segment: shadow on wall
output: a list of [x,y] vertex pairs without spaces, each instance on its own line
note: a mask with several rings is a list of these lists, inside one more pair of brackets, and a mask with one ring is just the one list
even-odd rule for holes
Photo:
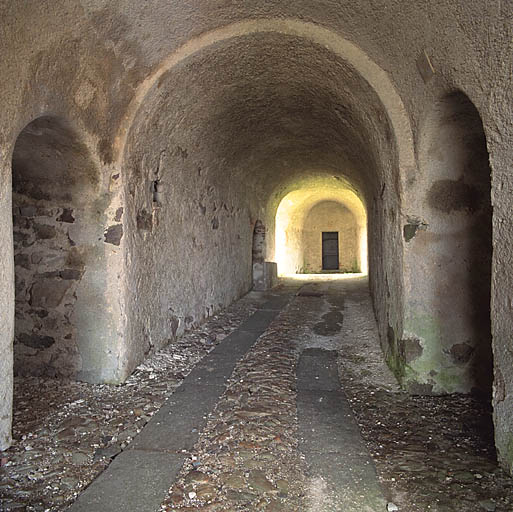
[[416,303],[410,308],[406,329],[408,335],[405,341],[406,382],[410,390],[424,392],[464,392],[477,391],[491,397],[493,365],[491,343],[490,302],[492,241],[491,236],[491,175],[484,131],[478,110],[462,92],[449,95],[440,101],[426,121],[421,142],[420,162],[422,173],[423,201],[420,219],[410,219],[404,230],[405,240],[418,256],[418,278],[414,284]]
[[53,117],[41,117],[27,125],[18,138],[14,149],[12,163],[15,278],[15,325],[14,358],[15,373],[62,377],[74,377],[81,369],[82,363],[77,334],[77,298],[80,293],[80,285],[88,264],[95,259],[94,242],[99,234],[95,232],[101,224],[95,211],[98,180],[97,170],[84,144],[80,142],[73,129],[64,120]]

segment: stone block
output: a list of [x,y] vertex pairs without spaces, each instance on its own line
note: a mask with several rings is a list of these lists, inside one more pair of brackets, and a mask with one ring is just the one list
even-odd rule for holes
[[109,226],[106,230],[104,234],[104,239],[106,243],[112,244],[118,246],[120,245],[121,239],[123,235],[123,224],[117,224],[115,225]]
[[61,271],[60,272],[59,274],[62,280],[80,280],[82,275],[82,271],[75,269],[65,269]]
[[30,303],[32,307],[54,308],[58,306],[62,301],[67,291],[71,287],[72,282],[68,280],[52,279],[42,279],[42,280],[35,282],[31,289],[30,296]]
[[271,289],[276,286],[278,282],[277,271],[277,264],[274,262],[255,262],[253,265],[253,279],[254,289],[259,291],[263,291]]
[[20,208],[20,212],[22,216],[27,217],[33,217],[37,215],[37,210],[36,206],[32,205],[27,205],[29,206],[21,206]]
[[36,234],[36,238],[44,240],[45,239],[51,239],[55,237],[57,233],[55,227],[45,224],[34,223],[33,227]]
[[57,218],[57,221],[67,223],[73,223],[75,222],[75,218],[73,216],[73,210],[68,208],[64,208],[62,211],[61,215]]
[[17,341],[27,346],[37,349],[41,349],[48,348],[55,343],[55,339],[49,336],[46,336],[33,333],[29,334],[27,333],[23,333],[17,336]]
[[15,263],[16,266],[20,266],[26,269],[30,269],[30,262],[29,255],[25,254],[16,254],[14,259]]

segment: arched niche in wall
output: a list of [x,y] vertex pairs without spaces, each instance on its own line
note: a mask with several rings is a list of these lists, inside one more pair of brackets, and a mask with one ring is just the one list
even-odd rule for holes
[[[14,361],[15,373],[59,377],[77,377],[83,369],[83,344],[91,344],[94,340],[93,331],[100,331],[102,327],[102,315],[107,306],[103,303],[103,281],[95,282],[94,270],[100,261],[103,230],[101,220],[101,205],[97,193],[99,180],[97,168],[86,147],[70,124],[61,118],[46,116],[33,121],[25,127],[16,140],[12,161],[14,247],[15,273],[15,318]],[[102,346],[89,347],[89,352],[94,351],[101,358]],[[94,274],[84,275],[91,270]]]
[[261,220],[256,220],[253,232],[252,257],[252,275],[254,288],[259,289],[261,286],[261,282],[264,277],[264,269],[266,242],[266,230],[264,225]]
[[417,219],[410,218],[404,229],[405,241],[418,256],[417,276],[413,284],[415,301],[410,311],[407,328],[410,334],[406,342],[405,353],[410,381],[425,383],[422,388],[429,392],[468,392],[475,390],[491,395],[492,365],[490,304],[492,241],[491,173],[484,130],[479,113],[467,96],[459,91],[442,98],[426,119],[421,132],[419,159],[421,171],[419,194],[422,198]]

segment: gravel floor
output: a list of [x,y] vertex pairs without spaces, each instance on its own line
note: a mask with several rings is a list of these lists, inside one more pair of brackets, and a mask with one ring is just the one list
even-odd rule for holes
[[[496,465],[489,409],[477,400],[467,396],[411,397],[400,391],[382,360],[369,297],[362,279],[310,282],[275,321],[238,365],[176,483],[162,506],[162,510],[227,510],[304,511],[310,492],[305,474],[305,461],[298,449],[295,397],[295,367],[300,351],[311,346],[339,351],[340,378],[375,463],[388,501],[406,512],[428,511],[463,512],[484,511],[513,512],[513,480],[503,473]],[[0,511],[63,511],[79,493],[137,433],[197,362],[254,311],[260,295],[251,294],[147,360],[122,387],[99,386],[37,378],[16,379],[15,400],[14,446],[0,454]],[[322,319],[344,308],[340,332],[331,332]]]
[[268,512],[305,510],[302,500],[304,494],[304,462],[298,449],[296,408],[295,373],[297,358],[295,347],[296,326],[302,322],[296,311],[292,309],[281,313],[236,367],[228,386],[210,417],[190,458],[184,467],[180,478],[170,491],[170,495],[163,505],[163,510],[240,511],[264,511]]
[[0,452],[0,511],[63,511],[109,462],[111,458],[121,451],[142,428],[199,360],[255,311],[257,303],[262,300],[259,294],[250,293],[244,298],[146,360],[122,386],[97,385],[43,378],[15,378],[13,446],[5,452]]
[[486,511],[513,512],[513,480],[498,467],[496,462],[490,406],[469,396],[454,395],[441,397],[412,397],[400,391],[383,361],[377,340],[377,335],[369,296],[364,283],[356,280],[345,284],[345,303],[339,362],[341,383],[350,401],[365,440],[377,467],[378,474],[389,501],[397,505],[401,511],[414,512],[481,512]]

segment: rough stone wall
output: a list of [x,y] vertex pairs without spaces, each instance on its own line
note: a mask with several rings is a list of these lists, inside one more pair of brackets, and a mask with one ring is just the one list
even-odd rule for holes
[[101,192],[105,184],[91,153],[69,121],[55,116],[41,116],[26,126],[16,140],[12,160],[14,252],[16,289],[15,340],[15,368],[18,373],[78,378],[95,382],[105,380],[116,381],[119,363],[113,344],[120,340],[112,339],[112,303],[116,302],[107,285],[108,273],[117,270],[114,264],[109,270],[107,261],[110,245],[119,245],[119,241],[110,237],[110,228],[104,236],[103,225],[107,220],[106,207],[108,202]]
[[[494,408],[497,444],[502,462],[510,468],[513,462],[513,323],[511,291],[513,287],[512,239],[513,181],[511,177],[511,141],[513,137],[511,90],[512,18],[508,2],[399,1],[395,0],[264,2],[208,2],[119,1],[57,2],[4,2],[0,8],[2,17],[0,79],[4,107],[0,113],[0,236],[8,244],[0,246],[0,346],[2,375],[0,421],[0,445],[8,444],[10,419],[11,360],[14,318],[14,282],[11,193],[11,155],[18,133],[32,120],[51,111],[77,121],[87,135],[89,145],[105,173],[108,187],[115,183],[111,178],[126,169],[113,169],[115,153],[123,148],[116,137],[130,102],[142,81],[184,43],[191,52],[198,44],[194,37],[246,19],[255,24],[276,20],[285,25],[288,20],[300,20],[353,42],[370,59],[361,63],[362,74],[374,62],[387,72],[407,110],[414,137],[405,144],[418,143],[421,124],[436,103],[448,93],[461,89],[475,105],[483,121],[492,173],[493,234],[492,317],[495,375]],[[364,162],[353,182],[366,198],[369,215],[370,280],[384,348],[392,364],[400,359],[404,305],[416,302],[416,282],[432,280],[418,273],[418,255],[402,237],[395,224],[410,224],[408,218],[420,217],[415,165],[408,161],[405,168],[391,153],[374,151],[375,161],[366,159],[368,142],[385,147],[373,136],[388,120],[374,121],[384,114],[370,97],[334,103],[329,98],[351,98],[352,92],[365,90],[365,82],[352,82],[346,66],[300,48],[297,40],[284,52],[268,30],[269,48],[255,54],[266,64],[245,83],[240,82],[240,90],[253,91],[252,81],[260,76],[269,83],[269,72],[279,78],[284,94],[271,96],[287,110],[269,110],[265,92],[252,98],[228,94],[227,125],[237,120],[233,113],[251,104],[261,116],[246,116],[248,130],[253,132],[253,139],[238,136],[245,133],[240,122],[230,134],[232,143],[239,142],[237,151],[231,152],[220,144],[214,160],[219,163],[226,157],[224,169],[245,168],[246,176],[257,175],[248,203],[262,202],[288,179],[313,169],[343,175],[349,167],[331,148],[353,149]],[[95,280],[116,291],[122,273],[116,248],[123,248],[124,236],[120,246],[106,244],[105,254],[99,258],[106,264],[107,276]],[[115,367],[122,359],[127,369],[130,347],[114,343],[113,350],[99,351],[97,362],[116,354],[108,365]],[[239,91],[228,68],[210,58],[227,91]],[[108,234],[116,234],[118,198],[103,210],[108,212],[101,226],[110,226]],[[246,40],[247,44],[234,43],[238,50],[226,62],[245,61],[255,41]],[[122,317],[123,307],[114,296],[107,294],[108,308],[113,317]],[[278,132],[262,121],[277,113],[284,120]],[[112,339],[123,336],[123,326],[115,318],[110,325]],[[335,36],[321,46],[328,54],[336,47]],[[295,139],[310,142],[296,151],[290,141]],[[395,185],[393,168],[402,170],[399,186]],[[269,159],[256,146],[272,147]],[[389,169],[372,178],[376,165]],[[394,119],[394,108],[385,109],[385,118]],[[373,82],[377,88],[386,80],[381,75]],[[338,94],[331,94],[331,83],[339,84]],[[311,94],[299,91],[301,79]],[[219,131],[221,124],[210,123],[211,131]],[[280,61],[280,69],[270,63],[273,57]],[[214,35],[205,38],[220,47]],[[290,134],[288,142],[277,134]],[[310,133],[300,127],[312,126]],[[300,81],[293,77],[296,68]],[[259,174],[266,167],[270,173]]]
[[303,267],[305,272],[322,272],[322,231],[338,232],[339,252],[339,270],[343,272],[358,272],[360,268],[358,250],[358,230],[354,216],[349,210],[342,205],[334,202],[322,202],[312,208],[305,218],[303,229]]
[[18,137],[13,154],[12,168],[13,196],[13,214],[16,309],[15,313],[14,368],[18,374],[32,374],[50,376],[75,376],[81,368],[82,363],[77,345],[74,313],[79,283],[85,273],[84,246],[78,245],[72,237],[73,229],[86,223],[88,206],[84,201],[76,201],[77,188],[85,198],[91,189],[95,189],[98,180],[95,167],[88,157],[86,148],[77,141],[72,132],[62,121],[43,116],[29,124]]
[[395,363],[400,350],[400,341],[403,330],[404,300],[403,291],[403,275],[397,270],[403,268],[403,243],[399,227],[402,210],[402,200],[397,172],[399,164],[394,146],[394,141],[387,137],[387,133],[379,133],[376,143],[379,149],[375,157],[383,167],[379,177],[380,186],[375,186],[367,203],[368,211],[369,284],[384,356],[394,372],[399,373]]
[[417,183],[419,202],[417,209],[418,216],[408,218],[403,230],[403,236],[413,254],[417,254],[417,273],[430,279],[417,279],[411,282],[414,297],[408,304],[404,335],[405,383],[411,391],[427,393],[480,391],[491,396],[492,360],[490,317],[491,241],[490,170],[485,138],[479,113],[463,93],[453,93],[441,99],[422,127],[419,150],[420,172]]
[[[0,176],[0,215],[2,220],[0,224],[0,239],[4,241],[0,246],[0,278],[2,293],[0,293],[0,373],[2,377],[0,381],[0,451],[8,448],[12,441],[11,429],[13,410],[13,353],[12,346],[14,335],[14,298],[15,294],[14,277],[13,238],[12,220],[10,223],[8,218],[12,218],[11,196],[7,192],[11,187],[10,175],[3,172]],[[8,159],[6,150],[0,150],[0,165],[5,168]]]
[[16,196],[14,200],[13,215],[14,237],[14,253],[16,284],[16,300],[14,352],[15,356],[14,369],[19,375],[29,374],[70,377],[75,375],[81,367],[80,355],[76,343],[76,328],[71,321],[76,300],[77,281],[81,279],[84,269],[84,264],[78,251],[72,249],[75,245],[68,232],[69,223],[75,222],[76,211],[60,208],[49,205],[34,205],[28,197]]
[[[167,86],[155,91],[144,112],[134,125],[125,157],[127,169],[124,179],[126,206],[124,217],[125,245],[127,266],[127,315],[126,342],[132,368],[139,363],[144,356],[167,343],[232,302],[252,287],[253,224],[245,196],[248,191],[234,181],[198,130],[197,113],[186,105],[195,98],[183,94],[183,88],[194,89],[194,76],[187,77],[193,82],[179,84],[177,75],[169,75]],[[180,130],[172,129],[179,122]]]
[[[82,134],[93,159],[99,170],[99,192],[90,203],[100,216],[89,233],[94,232],[94,240],[103,242],[103,226],[116,215],[111,209],[110,199],[109,166],[112,161],[111,131],[125,110],[118,105],[129,102],[126,93],[136,78],[144,75],[143,67],[138,67],[136,73],[124,74],[127,69],[117,57],[112,44],[116,37],[107,39],[105,29],[111,24],[104,16],[98,19],[97,30],[91,30],[90,19],[79,3],[57,2],[50,4],[35,2],[20,4],[5,1],[0,7],[2,30],[0,41],[3,57],[0,66],[0,88],[4,100],[0,115],[0,276],[0,370],[2,377],[0,384],[0,450],[9,446],[12,415],[12,395],[15,283],[12,194],[12,157],[19,134],[33,120],[49,115],[72,121]],[[80,311],[74,322],[77,327],[77,343],[81,346],[82,372],[76,376],[87,380],[119,382],[118,364],[121,305],[117,294],[120,265],[118,254],[99,245],[91,255],[95,264],[86,268],[74,308]],[[77,245],[83,243],[82,237],[74,237]],[[112,86],[114,82],[124,85]],[[61,201],[57,207],[64,208]],[[135,62],[130,58],[130,67]]]

